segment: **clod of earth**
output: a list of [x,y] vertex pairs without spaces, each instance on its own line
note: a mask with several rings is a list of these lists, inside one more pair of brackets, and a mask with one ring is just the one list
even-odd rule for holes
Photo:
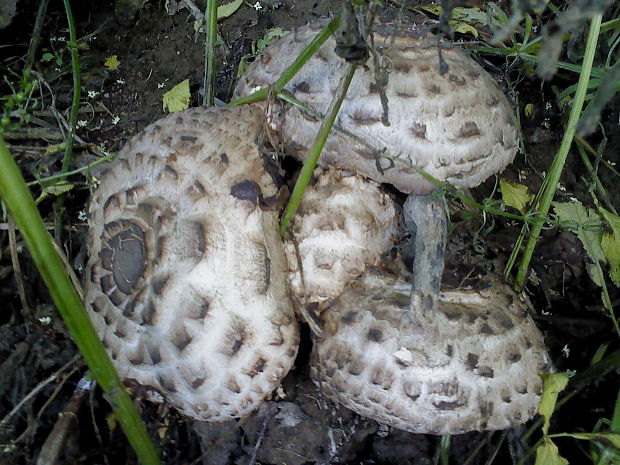
[[101,179],[101,185],[92,198],[90,209],[89,256],[85,299],[92,320],[121,377],[152,388],[151,399],[161,400],[159,394],[191,418],[216,421],[243,416],[253,411],[268,396],[292,367],[300,341],[287,284],[287,266],[278,230],[278,212],[263,210],[257,200],[277,194],[279,180],[269,174],[274,171],[265,167],[271,160],[261,157],[255,140],[263,115],[258,108],[246,107],[234,109],[192,109],[171,115],[151,125],[129,141]]

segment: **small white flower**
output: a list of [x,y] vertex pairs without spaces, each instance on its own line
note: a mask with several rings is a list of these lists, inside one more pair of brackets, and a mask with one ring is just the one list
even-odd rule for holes
[[83,127],[87,126],[88,122],[87,120],[78,120],[77,123],[77,127]]
[[572,378],[577,372],[576,370],[572,370],[568,369],[567,368],[566,373],[569,378]]
[[566,344],[562,349],[563,356],[566,358],[568,358],[570,355],[570,347],[569,349],[568,344]]
[[78,214],[78,220],[81,221],[86,221],[87,219],[87,214],[85,210],[80,210]]
[[117,78],[116,83],[121,85],[125,84],[125,80],[123,79],[118,79]]
[[50,317],[46,316],[42,317],[39,317],[38,320],[42,325],[46,326],[50,324],[51,324],[52,321]]
[[558,189],[562,192],[566,192],[566,188],[563,184],[559,183],[558,184]]
[[114,116],[112,120],[112,124],[115,125],[117,125],[120,121],[120,117],[116,116]]
[[94,90],[89,90],[88,93],[88,97],[90,98],[94,98],[98,96],[99,94],[100,93]]
[[262,89],[262,86],[256,86],[251,89],[251,93],[257,92],[258,91]]
[[552,109],[552,103],[550,102],[546,102],[545,107],[546,110],[549,111]]
[[258,11],[262,9],[263,8],[260,2],[257,1],[254,5],[252,5],[255,10]]
[[162,82],[163,83],[158,83],[157,86],[158,89],[160,89],[164,88],[166,84]]

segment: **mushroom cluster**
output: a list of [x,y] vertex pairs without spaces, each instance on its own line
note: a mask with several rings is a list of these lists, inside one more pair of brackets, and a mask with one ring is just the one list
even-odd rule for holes
[[[321,316],[323,331],[315,335],[313,377],[329,397],[363,415],[412,432],[446,434],[485,429],[499,429],[527,421],[535,414],[541,390],[540,372],[550,368],[542,337],[523,305],[509,287],[495,279],[487,290],[454,290],[440,293],[447,224],[443,200],[432,192],[437,185],[419,171],[457,187],[473,187],[504,168],[517,154],[520,132],[512,107],[493,78],[462,51],[415,26],[406,31],[390,25],[376,25],[373,31],[376,57],[356,72],[335,124],[344,131],[331,132],[318,164],[350,170],[381,183],[389,183],[409,196],[403,207],[404,218],[412,238],[415,258],[412,272],[385,277],[370,270],[331,301]],[[325,76],[341,76],[346,64],[335,52],[335,42],[331,37],[291,80],[285,89],[294,99],[320,113],[325,111],[339,83]],[[275,42],[251,65],[235,90],[239,96],[275,81],[317,34],[321,24],[301,27]],[[293,105],[276,103],[269,108],[271,130],[286,152],[303,160],[321,121]],[[447,70],[439,72],[441,60]]]
[[[330,135],[314,185],[309,188],[286,243],[278,236],[278,212],[272,207],[282,182],[272,160],[259,152],[259,136],[265,110],[259,106],[230,109],[195,108],[167,116],[130,140],[103,177],[91,203],[86,302],[95,326],[122,376],[152,388],[152,399],[162,397],[192,418],[215,421],[243,416],[254,410],[278,385],[293,364],[299,341],[293,303],[317,306],[322,328],[314,336],[312,376],[328,396],[361,414],[408,431],[440,434],[503,428],[528,420],[535,412],[542,385],[537,373],[549,366],[542,338],[516,294],[495,279],[475,288],[440,292],[446,234],[445,209],[432,184],[418,169],[458,187],[473,187],[508,164],[517,152],[519,129],[509,103],[493,79],[465,54],[421,30],[393,31],[379,25],[373,35],[379,59],[390,71],[386,84],[379,88],[373,63],[357,72],[336,124],[350,132]],[[334,53],[334,40],[327,42],[286,88],[304,104],[323,112],[337,83],[325,77],[338,75],[344,64]],[[274,43],[250,67],[236,90],[237,96],[273,81],[319,30],[317,26],[305,26]],[[270,128],[289,154],[303,160],[320,122],[294,107],[279,104],[270,109]],[[400,209],[379,184],[388,182],[409,196],[403,208],[405,222],[414,239],[415,257],[413,272],[380,270],[382,256],[399,236]],[[437,68],[439,46],[449,71],[441,75]],[[384,125],[383,95],[388,101],[389,126]]]

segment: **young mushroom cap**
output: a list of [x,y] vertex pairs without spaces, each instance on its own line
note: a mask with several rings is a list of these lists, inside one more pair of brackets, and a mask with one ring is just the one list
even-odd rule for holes
[[[379,182],[390,183],[404,193],[426,194],[435,189],[435,185],[421,176],[411,165],[420,168],[436,178],[461,188],[476,186],[490,176],[501,171],[514,157],[517,151],[520,132],[513,109],[494,79],[472,59],[454,45],[443,42],[420,27],[410,26],[406,31],[385,25],[376,25],[373,42],[388,72],[384,90],[388,100],[389,127],[382,123],[383,111],[373,58],[357,70],[335,125],[352,132],[374,148],[369,147],[348,135],[333,131],[324,148],[319,163],[325,166],[336,166],[354,171]],[[334,52],[335,40],[331,37],[290,81],[285,89],[302,103],[324,114],[339,81],[328,76],[340,76],[347,63]],[[268,47],[248,68],[236,87],[236,96],[249,94],[255,87],[271,85],[320,30],[321,23],[297,28]],[[302,159],[312,143],[320,122],[292,105],[281,105],[272,111],[272,127],[289,153]],[[448,67],[442,75],[439,70],[439,52]],[[400,158],[393,161],[379,155],[384,148],[390,155]]]
[[292,366],[298,348],[298,329],[286,283],[287,270],[282,243],[279,237],[277,212],[262,210],[259,200],[276,194],[278,187],[254,140],[261,124],[262,112],[252,107],[229,109],[197,108],[175,113],[151,125],[128,142],[102,178],[90,204],[89,260],[86,275],[86,303],[92,320],[121,377],[149,387],[153,400],[162,397],[191,418],[217,421],[246,415],[270,394]]
[[311,376],[327,396],[361,415],[412,433],[443,434],[457,434],[475,430],[491,430],[504,429],[527,421],[535,415],[542,390],[542,381],[539,374],[550,367],[541,335],[523,304],[509,287],[491,279],[486,288],[477,290],[467,289],[442,292],[437,311],[431,316],[409,311],[410,283],[402,276],[370,268],[321,314],[323,334],[315,340],[312,358]]
[[318,167],[315,172],[316,182],[306,189],[293,226],[284,245],[289,267],[289,277],[292,292],[305,304],[315,303],[320,304],[341,294],[346,284],[363,273],[367,265],[377,265],[381,256],[391,248],[399,235],[398,212],[394,200],[376,183],[353,173],[335,169],[324,170]]

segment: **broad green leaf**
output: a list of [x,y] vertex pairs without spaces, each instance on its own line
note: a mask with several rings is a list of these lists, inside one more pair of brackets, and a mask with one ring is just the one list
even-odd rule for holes
[[553,205],[555,213],[563,224],[562,226],[575,232],[582,243],[587,253],[592,260],[606,263],[606,257],[601,247],[602,229],[603,225],[600,217],[595,210],[587,208],[577,201],[565,203],[554,202]]
[[117,55],[113,55],[111,56],[106,58],[104,65],[108,70],[113,71],[118,69],[121,63],[122,62],[118,60]]
[[568,461],[559,455],[559,451],[556,445],[546,436],[543,443],[537,448],[536,455],[536,460],[535,465],[569,465]]
[[217,7],[217,20],[228,17],[238,10],[242,4],[244,0],[235,0]]
[[191,95],[189,85],[189,79],[186,79],[172,88],[172,89],[163,95],[163,110],[171,113],[187,109],[189,106]]
[[526,206],[530,203],[534,196],[531,194],[526,186],[506,180],[500,178],[500,190],[502,195],[502,199],[506,205],[516,208],[519,211],[524,214],[526,211]]
[[610,266],[610,276],[615,285],[620,287],[620,217],[600,207],[599,210],[611,228],[611,233],[607,232],[603,233],[601,241],[601,246],[604,254]]
[[53,54],[48,52],[49,53],[45,53],[42,55],[42,59],[44,62],[48,62],[51,61],[54,57],[54,55]]
[[611,433],[601,432],[599,433],[560,433],[551,435],[550,437],[571,437],[582,440],[598,441],[604,444],[608,444],[616,448],[620,449],[620,433]]
[[551,374],[542,374],[541,376],[543,380],[543,392],[539,407],[539,413],[544,417],[544,423],[542,429],[544,434],[546,435],[548,431],[550,420],[556,405],[559,393],[565,388],[568,382],[568,375],[565,373],[555,373]]

